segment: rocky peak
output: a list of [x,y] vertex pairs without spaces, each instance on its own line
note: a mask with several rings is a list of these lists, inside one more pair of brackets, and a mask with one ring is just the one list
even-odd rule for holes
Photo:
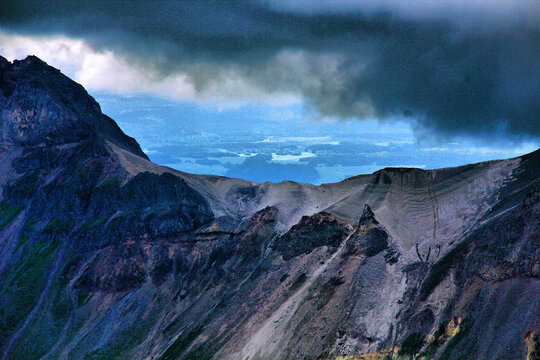
[[[26,59],[20,60],[14,60],[13,63],[16,66],[20,67],[38,69],[45,70],[49,67],[48,64],[36,56],[34,55],[30,55],[25,58]],[[53,68],[54,70],[58,72],[58,70]]]
[[14,147],[40,145],[38,144],[55,145],[76,142],[93,138],[100,138],[110,141],[123,148],[141,157],[147,158],[134,139],[124,134],[114,121],[102,113],[99,105],[86,91],[81,85],[73,81],[56,69],[48,65],[36,56],[29,56],[23,60],[16,60],[11,63],[4,58],[0,58],[0,151],[4,151]]
[[376,220],[374,212],[371,210],[370,206],[366,203],[364,206],[362,213],[359,220],[358,226],[366,225],[373,225],[378,224],[378,221]]
[[0,55],[0,70],[5,68],[10,65],[10,62],[6,59]]

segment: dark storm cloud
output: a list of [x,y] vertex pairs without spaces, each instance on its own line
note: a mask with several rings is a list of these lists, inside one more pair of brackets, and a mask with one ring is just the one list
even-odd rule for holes
[[74,1],[40,1],[4,0],[0,6],[0,26],[13,31],[34,34],[63,34],[84,39],[97,48],[111,49],[132,62],[161,76],[179,72],[185,73],[200,93],[231,78],[240,78],[251,86],[270,93],[286,92],[300,94],[311,108],[323,116],[346,118],[406,118],[421,130],[443,136],[460,134],[473,135],[500,133],[522,136],[540,137],[540,16],[538,7],[520,8],[520,13],[470,12],[449,11],[450,16],[432,16],[418,8],[409,9],[408,15],[388,8],[369,8],[358,2],[341,2],[329,10],[316,0],[312,10],[306,1],[293,8],[276,1],[106,1],[100,2]]

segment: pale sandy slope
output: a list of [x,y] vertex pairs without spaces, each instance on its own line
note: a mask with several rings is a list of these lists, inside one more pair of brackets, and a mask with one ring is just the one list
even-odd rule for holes
[[406,256],[411,258],[416,257],[415,243],[419,243],[421,253],[426,254],[430,245],[434,250],[440,245],[442,254],[472,226],[486,215],[497,201],[498,192],[505,184],[512,181],[523,158],[491,161],[451,168],[428,170],[408,168],[386,168],[369,175],[361,175],[338,182],[316,186],[309,184],[286,181],[278,183],[259,183],[220,176],[188,174],[158,165],[111,145],[127,170],[133,175],[142,171],[149,171],[158,173],[171,172],[181,177],[208,199],[216,216],[229,216],[239,219],[245,218],[268,206],[279,208],[280,228],[284,231],[299,221],[301,217],[324,210],[353,223],[357,221],[365,203],[369,204],[379,220],[388,230]]

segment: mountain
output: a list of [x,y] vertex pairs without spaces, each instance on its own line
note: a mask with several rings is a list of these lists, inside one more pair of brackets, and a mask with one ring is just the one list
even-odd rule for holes
[[0,57],[0,359],[502,359],[538,359],[540,324],[540,150],[517,158],[435,170],[390,168],[321,186],[291,182],[259,183],[222,177],[188,174],[151,163],[134,140],[124,134],[82,87],[32,55],[13,64]]

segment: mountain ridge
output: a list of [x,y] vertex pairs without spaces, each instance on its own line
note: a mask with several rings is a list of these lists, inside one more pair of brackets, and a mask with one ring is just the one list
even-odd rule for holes
[[33,56],[12,64],[0,58],[0,128],[0,347],[1,359],[382,359],[526,359],[537,352],[540,329],[540,150],[515,158],[433,170],[390,168],[319,186],[288,181],[259,183],[218,176],[189,174],[151,163],[138,145],[106,117],[84,89]]

